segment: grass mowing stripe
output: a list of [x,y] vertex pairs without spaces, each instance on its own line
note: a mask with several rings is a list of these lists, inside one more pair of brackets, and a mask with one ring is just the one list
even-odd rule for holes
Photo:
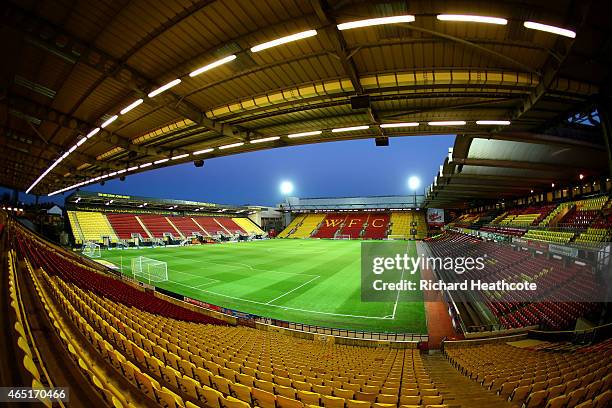
[[[157,286],[206,302],[229,308],[272,318],[339,328],[374,331],[426,333],[423,302],[404,302],[400,296],[393,301],[382,303],[361,303],[360,292],[360,241],[294,240],[287,239],[242,243],[150,249],[152,248],[103,251],[102,258],[118,265],[122,262],[129,275],[130,257],[144,256],[167,262],[168,266],[169,281],[157,284]],[[414,242],[408,242],[408,251],[412,254],[415,250]]]

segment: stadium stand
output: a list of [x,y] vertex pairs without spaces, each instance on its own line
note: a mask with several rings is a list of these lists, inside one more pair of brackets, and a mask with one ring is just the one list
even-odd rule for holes
[[350,216],[345,214],[339,213],[328,213],[323,220],[321,224],[314,234],[312,234],[312,237],[319,238],[334,238],[335,236],[346,223],[346,219]]
[[284,230],[279,233],[278,238],[288,238],[293,233],[296,228],[300,226],[307,216],[306,214],[299,214],[294,218],[292,219],[290,223],[286,226]]
[[143,224],[146,229],[150,232],[153,237],[158,238],[163,238],[165,234],[169,234],[175,238],[181,237],[180,232],[173,227],[168,221],[166,217],[158,215],[146,214],[136,216]]
[[343,226],[338,234],[343,235],[350,236],[351,239],[356,239],[361,238],[361,234],[365,224],[369,221],[370,213],[363,213],[359,212],[349,214],[346,219]]
[[410,236],[411,224],[411,218],[409,214],[405,212],[392,212],[390,218],[390,225],[391,227],[389,235],[396,237],[404,238],[408,238]]
[[228,231],[220,224],[216,220],[214,217],[206,217],[200,216],[198,217],[192,217],[195,222],[209,235],[216,235],[218,234],[223,235],[227,235]]
[[535,241],[549,242],[561,244],[566,244],[570,242],[576,234],[573,232],[554,231],[538,230],[528,230],[526,234],[522,236],[525,239]]
[[72,213],[76,221],[74,226],[76,226],[78,232],[74,237],[81,236],[84,242],[88,241],[98,243],[103,243],[103,237],[107,237],[110,238],[111,242],[117,242],[118,238],[109,222],[103,213],[99,212],[93,212],[77,211]]
[[75,211],[67,211],[67,213],[69,221],[75,242],[78,245],[82,244],[84,241],[83,233],[82,232],[79,225],[78,226],[78,221],[76,216]]
[[322,222],[326,215],[324,214],[307,214],[306,216],[300,225],[298,225],[294,232],[290,236],[290,238],[306,238],[310,237],[313,232]]
[[451,364],[464,375],[480,384],[485,388],[507,399],[515,406],[522,406],[526,408],[545,407],[549,408],[576,407],[608,407],[612,400],[612,361],[610,351],[604,354],[584,352],[558,352],[536,351],[517,347],[504,343],[488,344],[472,346],[454,345],[451,341],[445,344],[444,352]]
[[244,217],[236,217],[231,219],[243,230],[247,233],[250,234],[262,235],[265,233],[255,222],[248,218]]
[[177,229],[181,232],[183,236],[188,237],[196,235],[203,235],[203,231],[195,222],[191,217],[183,216],[176,216],[174,217],[170,217],[168,218]]
[[390,215],[387,213],[374,213],[370,215],[366,225],[363,237],[365,239],[382,239],[386,238],[388,230],[390,219]]
[[131,239],[133,234],[139,234],[144,239],[151,238],[150,234],[145,229],[143,224],[138,220],[134,214],[112,213],[107,213],[106,216],[112,227],[120,239]]
[[446,233],[438,237],[428,240],[427,244],[431,253],[439,257],[479,256],[487,253],[485,268],[480,271],[473,270],[461,275],[453,273],[444,274],[440,277],[446,281],[453,282],[460,278],[493,282],[501,280],[512,281],[526,280],[531,281],[537,280],[539,293],[546,293],[564,301],[549,301],[543,302],[529,301],[519,292],[499,292],[493,293],[485,292],[483,302],[505,328],[514,328],[541,325],[554,330],[573,328],[577,319],[598,309],[597,303],[585,303],[583,299],[591,299],[597,292],[599,285],[588,267],[577,264],[564,265],[562,261],[542,255],[536,257],[529,253],[513,251],[509,246],[492,242],[485,242],[469,236],[457,233]]
[[227,232],[233,235],[234,234],[239,234],[243,235],[247,232],[231,218],[227,217],[215,217],[215,221],[219,223]]

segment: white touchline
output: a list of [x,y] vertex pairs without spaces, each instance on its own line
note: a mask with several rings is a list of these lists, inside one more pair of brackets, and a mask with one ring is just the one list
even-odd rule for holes
[[300,285],[291,290],[286,292],[279,296],[267,302],[266,304],[270,304],[275,301],[293,292],[298,289],[315,280],[319,278],[321,276],[315,276],[315,277]]

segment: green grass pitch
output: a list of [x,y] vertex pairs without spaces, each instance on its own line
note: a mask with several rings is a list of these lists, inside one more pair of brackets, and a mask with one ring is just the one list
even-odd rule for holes
[[[168,263],[168,281],[155,284],[165,289],[206,302],[228,308],[271,318],[338,328],[369,331],[411,333],[427,333],[424,303],[403,301],[401,293],[391,302],[362,302],[360,291],[360,240],[286,240],[278,239],[251,242],[167,248],[118,250],[102,251],[102,258],[118,266],[123,265],[123,273],[130,274],[131,259],[141,255]],[[414,241],[406,241],[406,250],[415,257],[416,249]]]

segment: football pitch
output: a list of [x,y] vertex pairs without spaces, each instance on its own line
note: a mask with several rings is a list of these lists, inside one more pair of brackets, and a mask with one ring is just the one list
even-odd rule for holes
[[[122,268],[123,273],[130,275],[131,259],[140,256],[167,262],[168,281],[156,283],[158,287],[205,302],[251,314],[283,320],[346,329],[383,332],[416,333],[423,334],[427,332],[424,303],[403,301],[401,291],[391,302],[362,302],[360,272],[361,240],[298,240],[278,239],[260,241],[182,247],[117,250],[102,251],[102,258]],[[416,249],[414,241],[406,241],[406,251],[415,257]]]

